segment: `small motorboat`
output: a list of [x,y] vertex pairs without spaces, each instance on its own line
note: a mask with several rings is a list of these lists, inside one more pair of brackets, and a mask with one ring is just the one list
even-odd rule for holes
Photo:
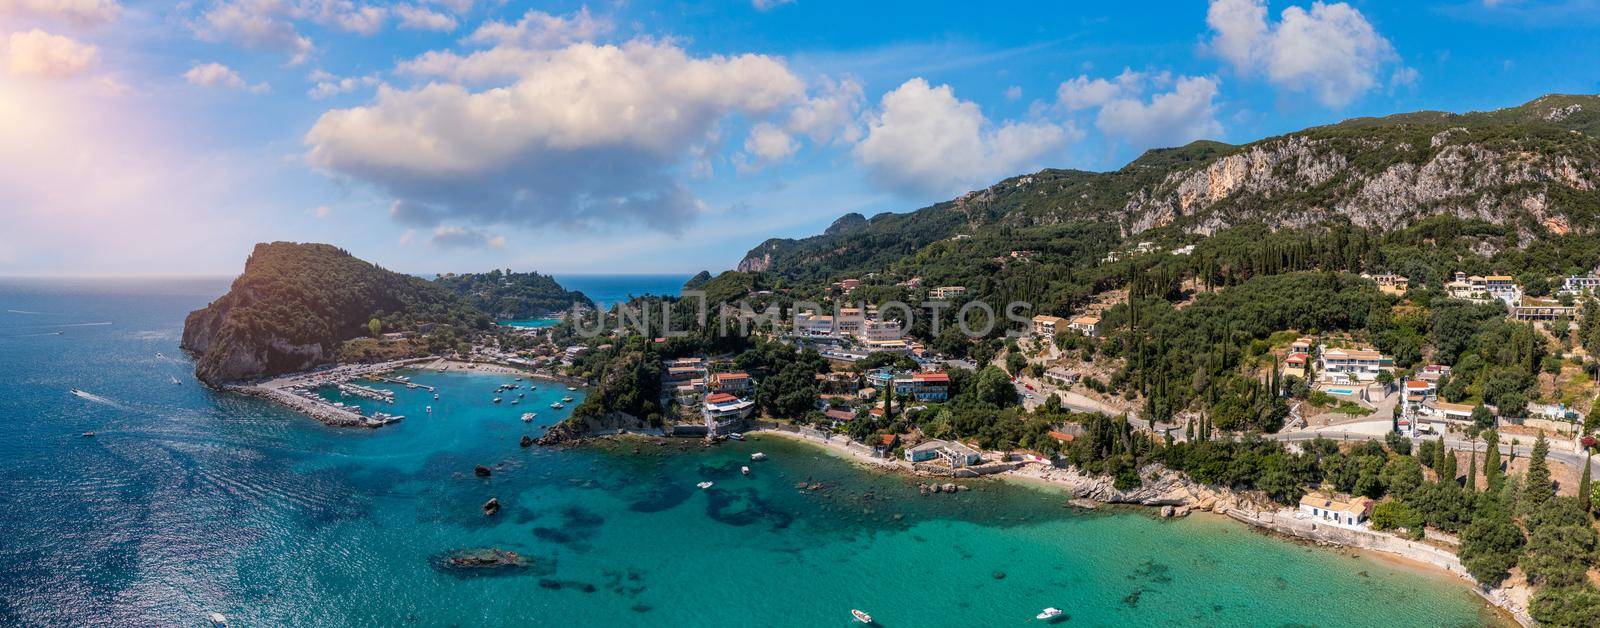
[[531,412],[521,414],[521,420],[524,422],[531,423],[536,416],[536,414]]
[[433,398],[435,399],[433,400],[439,400],[440,397],[439,394],[434,394]]
[[728,438],[738,441],[743,441],[745,436],[741,433],[734,432],[727,434]]
[[578,387],[572,386],[568,386],[567,389],[569,391],[576,391]]
[[213,628],[225,628],[229,625],[226,616],[217,612],[212,612],[208,614],[208,619]]
[[1052,607],[1048,607],[1035,616],[1037,620],[1051,620],[1060,617],[1064,612],[1060,609]]
[[749,476],[748,475],[750,474],[750,470],[748,466],[741,466],[741,474]]
[[568,403],[573,402],[574,398],[570,396],[564,396],[561,400],[562,402],[566,402]]
[[500,397],[496,397],[493,399],[493,403],[501,403],[502,399]]
[[169,376],[169,378],[172,384],[177,385],[181,385],[181,381],[177,379],[177,378],[173,376]]
[[563,404],[559,402],[554,402],[549,406],[553,409],[560,409],[565,408]]
[[523,398],[525,395],[525,393],[521,393],[519,392],[517,396],[519,397],[517,398]]
[[95,432],[89,431],[82,433],[83,437],[87,438],[91,438],[95,436]]
[[851,613],[855,621],[865,624],[873,624],[874,622],[873,618],[867,613],[863,611],[852,608]]
[[516,405],[520,403],[520,399],[513,399],[511,402],[512,405]]
[[432,409],[431,405],[429,406],[425,406],[425,412],[431,414],[433,410]]
[[750,459],[753,461],[761,461],[766,459],[768,457],[762,452],[755,452],[750,455]]
[[708,489],[714,485],[714,483],[710,481],[703,481],[699,483],[698,482],[697,487],[703,490]]

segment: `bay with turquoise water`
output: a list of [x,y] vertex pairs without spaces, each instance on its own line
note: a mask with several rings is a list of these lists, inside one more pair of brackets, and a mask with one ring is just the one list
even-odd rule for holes
[[[590,298],[599,309],[607,309],[616,304],[625,302],[634,297],[651,296],[679,296],[683,286],[692,276],[688,274],[573,274],[555,276],[556,280],[567,290],[578,290]],[[540,328],[553,326],[561,321],[556,318],[501,320],[499,324],[521,328]]]
[[[1039,608],[1056,605],[1071,617],[1059,625],[1204,625],[1477,626],[1498,622],[1466,587],[1445,576],[1275,539],[1213,516],[1163,521],[1142,511],[1071,512],[1057,493],[998,481],[971,482],[972,492],[921,497],[911,479],[862,471],[819,449],[770,437],[707,448],[695,441],[623,442],[570,449],[521,449],[516,440],[570,413],[548,407],[566,388],[540,381],[517,407],[490,401],[506,376],[412,371],[415,382],[438,386],[441,397],[400,387],[392,412],[408,415],[404,422],[378,430],[336,430],[254,399],[203,389],[177,348],[183,315],[223,293],[226,279],[140,281],[0,281],[0,359],[6,379],[0,410],[0,625],[202,625],[207,612],[223,612],[238,626],[511,626],[585,623],[606,626],[845,626],[852,607],[869,611],[884,626],[1032,625]],[[482,547],[512,549],[535,560],[525,572],[477,577],[439,567],[438,557],[453,550]],[[492,496],[505,506],[488,518],[479,507]],[[479,463],[495,469],[488,479],[473,476]]]

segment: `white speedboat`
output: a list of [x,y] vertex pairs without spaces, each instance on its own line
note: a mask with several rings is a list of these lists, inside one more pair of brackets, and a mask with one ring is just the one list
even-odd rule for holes
[[435,399],[433,400],[439,400],[439,394],[434,394],[433,398]]
[[208,616],[208,620],[214,628],[225,628],[229,625],[227,619],[223,614],[216,612],[211,612]]
[[425,408],[425,412],[431,414],[433,410],[431,406],[426,406]]
[[501,403],[502,399],[500,397],[496,397],[493,399],[493,403]]
[[520,403],[520,399],[513,399],[511,402],[512,405],[516,405]]
[[748,475],[750,474],[750,470],[748,466],[741,466],[741,473],[744,475]]
[[1036,615],[1036,620],[1049,620],[1054,619],[1062,615],[1063,611],[1060,609],[1052,607],[1044,608],[1043,611]]
[[873,618],[867,613],[863,611],[852,608],[851,613],[855,621],[865,624],[873,624],[874,622]]
[[576,391],[578,387],[572,386],[568,386],[567,389],[569,391]]
[[762,452],[755,452],[750,455],[750,459],[753,461],[761,461],[766,459],[768,457]]
[[554,402],[549,406],[553,409],[560,409],[565,408],[563,404],[559,402]]
[[564,396],[561,400],[562,402],[566,402],[568,403],[573,402],[574,398],[570,396]]
[[743,441],[744,437],[742,433],[733,432],[728,434],[728,438],[738,441]]
[[703,481],[699,483],[698,482],[697,487],[703,490],[708,489],[714,485],[714,483],[710,481]]
[[531,423],[536,416],[536,414],[531,412],[521,414],[521,421]]
[[176,378],[177,377],[169,376],[169,378],[172,384],[176,385],[180,385],[181,381]]

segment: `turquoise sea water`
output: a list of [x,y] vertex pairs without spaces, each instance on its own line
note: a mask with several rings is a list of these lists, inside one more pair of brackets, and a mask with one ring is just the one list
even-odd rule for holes
[[539,328],[550,327],[560,323],[561,319],[557,318],[538,318],[536,319],[523,319],[503,320],[497,321],[500,325],[504,325],[512,327],[535,329]]
[[[237,626],[545,625],[782,626],[849,625],[849,608],[869,610],[883,626],[1029,625],[1040,608],[1057,605],[1072,617],[1060,625],[1284,625],[1471,626],[1493,622],[1474,595],[1451,579],[1270,538],[1229,521],[1198,517],[1166,522],[1141,511],[1075,513],[1051,492],[988,480],[956,495],[918,496],[912,480],[861,471],[822,451],[770,437],[709,448],[690,441],[620,443],[566,450],[521,449],[516,440],[565,415],[546,406],[569,391],[540,381],[518,406],[490,402],[505,376],[415,372],[415,381],[440,386],[440,396],[401,388],[389,411],[408,415],[400,424],[377,430],[335,430],[256,400],[204,390],[189,375],[191,365],[176,349],[183,314],[220,294],[226,281],[0,283],[0,360],[10,384],[0,407],[0,625],[199,625],[205,612],[225,612]],[[503,547],[533,558],[536,565],[520,573],[480,577],[441,569],[435,559],[443,552],[472,547]],[[488,497],[498,497],[505,508],[493,518],[479,512]],[[473,477],[478,463],[495,468],[491,478]],[[797,491],[796,482],[821,483],[820,491]],[[517,419],[527,410],[540,414],[531,425]],[[765,451],[770,460],[750,462],[752,451]]]

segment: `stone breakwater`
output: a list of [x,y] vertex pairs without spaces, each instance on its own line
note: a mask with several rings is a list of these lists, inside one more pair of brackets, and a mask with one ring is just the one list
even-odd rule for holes
[[226,390],[265,399],[307,416],[331,427],[350,427],[369,428],[378,427],[360,414],[325,403],[320,403],[281,389],[264,386],[228,386]]

